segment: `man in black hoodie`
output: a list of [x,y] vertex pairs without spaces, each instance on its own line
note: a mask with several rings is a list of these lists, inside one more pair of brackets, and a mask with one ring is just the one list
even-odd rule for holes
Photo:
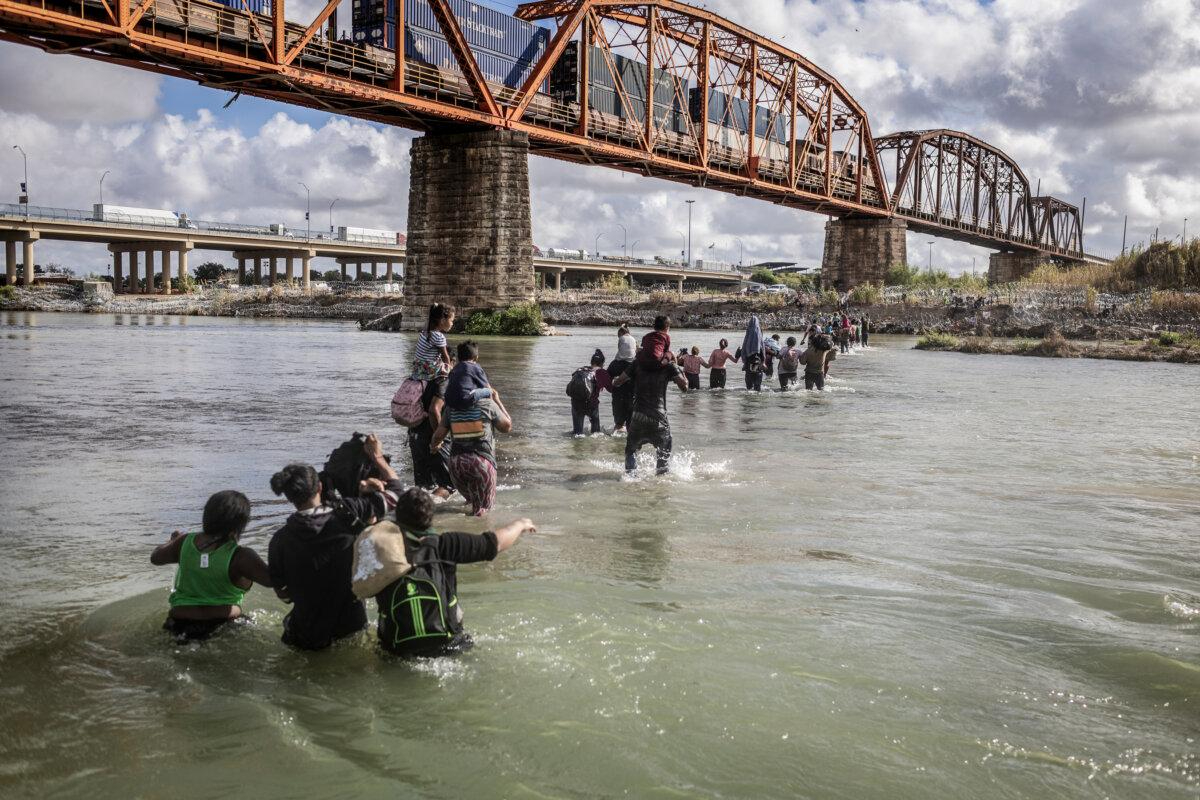
[[348,496],[328,505],[323,500],[322,481],[313,467],[305,464],[290,464],[271,478],[271,487],[276,495],[284,495],[297,509],[271,539],[268,552],[269,569],[275,591],[280,598],[294,606],[284,620],[283,642],[302,649],[319,650],[366,627],[367,621],[364,605],[353,595],[350,582],[355,538],[364,528],[386,517],[404,488],[383,455],[379,441],[372,434],[363,441],[363,454],[370,464],[372,477],[363,480],[357,496]]

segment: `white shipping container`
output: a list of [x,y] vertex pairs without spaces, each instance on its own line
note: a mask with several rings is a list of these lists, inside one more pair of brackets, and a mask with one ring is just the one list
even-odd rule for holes
[[353,241],[390,244],[399,244],[401,234],[395,231],[362,228],[358,227],[340,226],[338,230],[338,238],[345,241]]
[[117,206],[109,204],[93,204],[93,220],[105,222],[136,224],[163,225],[175,227],[179,226],[179,216],[175,213],[167,210]]

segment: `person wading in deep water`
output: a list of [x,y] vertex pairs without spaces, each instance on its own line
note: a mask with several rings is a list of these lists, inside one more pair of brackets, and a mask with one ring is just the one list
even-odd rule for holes
[[457,597],[457,565],[492,560],[516,543],[523,534],[537,532],[531,520],[523,519],[481,534],[453,532],[438,533],[432,529],[434,505],[430,495],[413,487],[398,497],[395,520],[403,536],[406,558],[413,570],[389,585],[375,597],[379,613],[377,630],[380,644],[384,650],[397,655],[430,657],[460,652],[472,646],[472,639],[463,629],[463,612]]
[[597,349],[593,354],[589,364],[574,371],[567,385],[566,392],[571,401],[572,431],[575,438],[584,436],[584,421],[590,422],[590,433],[594,435],[602,432],[599,416],[599,395],[602,390],[611,390],[612,382],[609,374],[604,367],[605,357],[601,350]]
[[699,347],[693,346],[689,352],[685,350],[680,355],[679,362],[684,371],[689,390],[695,391],[700,389],[700,369],[709,367],[709,362],[701,358]]
[[372,476],[363,480],[356,496],[333,497],[337,490],[332,486],[326,488],[314,468],[305,464],[290,464],[271,478],[270,485],[275,494],[285,496],[297,509],[273,536],[269,546],[269,570],[274,589],[279,598],[294,605],[283,621],[283,643],[303,649],[320,650],[363,629],[367,622],[365,608],[350,589],[354,539],[363,529],[388,515],[403,487],[383,455],[379,440],[372,435],[364,439],[360,448]]
[[[607,368],[609,375],[614,380],[630,368],[636,356],[637,350],[636,341],[627,326],[623,325],[618,330],[618,344],[616,356]],[[631,382],[619,388],[614,386],[609,389],[612,396],[612,410],[614,422],[614,434],[624,433],[632,413],[634,386]]]
[[800,356],[800,363],[804,365],[805,372],[804,377],[806,390],[818,389],[823,392],[830,362],[836,358],[835,347],[829,334],[819,333],[810,337],[808,348]]
[[200,640],[208,637],[225,624],[240,617],[245,592],[255,583],[269,588],[272,584],[267,566],[255,551],[237,543],[250,519],[250,502],[242,492],[227,490],[212,495],[204,506],[201,533],[174,532],[168,542],[155,548],[150,557],[153,565],[177,564],[174,586],[169,598],[170,611],[163,628],[180,640]]
[[671,359],[671,354],[667,351],[667,363],[648,367],[642,359],[636,360],[632,368],[613,381],[616,388],[630,381],[635,385],[634,407],[627,436],[625,451],[625,467],[628,474],[635,473],[637,452],[647,443],[656,447],[656,470],[659,475],[667,473],[673,444],[667,411],[666,396],[668,385],[673,382],[685,393],[689,388],[681,369]]
[[440,422],[445,407],[444,394],[448,381],[444,378],[428,381],[419,400],[427,415],[418,425],[408,428],[408,440],[414,475],[414,484],[433,493],[435,497],[445,499],[454,493],[453,483],[448,468],[450,453],[449,441],[436,451],[432,451],[430,446],[434,431]]
[[745,374],[745,383],[747,391],[760,391],[765,367],[765,347],[758,316],[752,315],[750,319],[742,345],[735,355],[735,360],[741,359],[743,366],[743,370]]
[[797,341],[795,337],[789,336],[786,341],[786,345],[781,349],[778,360],[778,377],[781,390],[787,390],[797,382],[797,375],[802,353],[796,346]]
[[711,352],[709,359],[710,372],[709,377],[710,389],[726,388],[727,373],[726,362],[738,363],[738,358],[727,350],[729,344],[727,339],[721,339],[718,348]]
[[[509,432],[512,428],[512,420],[500,399],[499,392],[493,389],[491,398],[481,400],[465,410],[446,409],[439,426],[435,431],[430,446],[431,452],[438,450],[448,434],[451,440],[450,471],[455,487],[469,504],[469,514],[482,517],[494,507],[496,490],[496,469],[494,431]],[[458,345],[457,352],[460,361],[477,359],[477,348],[473,342],[464,342]]]

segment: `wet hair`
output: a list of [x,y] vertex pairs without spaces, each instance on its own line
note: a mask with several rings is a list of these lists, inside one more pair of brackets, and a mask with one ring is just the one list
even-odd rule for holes
[[597,348],[591,358],[591,364],[598,367],[604,366],[606,359],[601,349]]
[[691,351],[692,356],[699,355],[700,351],[699,347],[697,346],[692,346]]
[[471,340],[467,340],[458,344],[456,348],[456,354],[458,362],[475,361],[478,357],[478,348],[477,343]]
[[625,324],[619,325],[619,327],[617,332],[618,336],[630,335],[630,328]]
[[724,349],[728,347],[728,340],[723,338],[722,338],[719,343],[720,348]]
[[426,491],[418,487],[411,487],[399,496],[395,511],[396,522],[400,527],[415,531],[424,531],[429,529],[433,523],[434,503],[432,496]]
[[251,509],[249,500],[243,493],[233,490],[225,490],[213,494],[206,502],[203,513],[202,529],[206,536],[224,541],[235,539],[243,532],[250,519]]
[[777,341],[781,338],[779,334],[773,334],[771,338]]
[[793,347],[797,344],[797,339],[793,336],[789,336],[786,341],[787,346]]
[[653,328],[657,331],[665,331],[670,327],[671,323],[670,317],[666,315],[659,315],[655,317]]
[[427,333],[433,331],[445,319],[454,315],[455,311],[453,306],[439,303],[435,303],[430,306],[428,315],[427,324],[425,329]]
[[283,495],[291,502],[296,505],[306,502],[314,496],[321,488],[320,479],[317,472],[311,465],[294,463],[288,465],[271,477],[270,484],[272,491],[277,495]]

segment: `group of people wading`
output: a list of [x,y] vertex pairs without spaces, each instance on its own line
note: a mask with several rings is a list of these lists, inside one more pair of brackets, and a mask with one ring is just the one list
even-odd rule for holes
[[813,320],[799,341],[793,336],[782,341],[779,333],[765,339],[757,316],[751,316],[741,346],[731,353],[728,340],[724,338],[705,360],[698,345],[672,352],[669,317],[662,315],[655,318],[653,330],[644,336],[639,347],[628,326],[622,325],[617,332],[617,354],[607,366],[603,350],[595,350],[589,364],[574,370],[565,390],[571,401],[572,431],[576,437],[585,436],[584,423],[589,423],[591,435],[600,433],[600,393],[606,390],[611,393],[614,435],[626,434],[625,467],[628,473],[636,471],[636,453],[648,443],[656,448],[656,469],[659,474],[666,473],[673,445],[666,402],[667,389],[673,383],[685,392],[701,389],[701,369],[709,368],[709,389],[726,389],[729,364],[741,365],[747,391],[762,391],[763,378],[778,373],[780,391],[798,388],[802,374],[805,390],[824,390],[831,362],[835,361],[839,346],[844,354],[852,344],[866,345],[869,335],[869,319],[852,319],[844,315]]
[[[434,505],[457,491],[467,504],[467,513],[482,517],[494,508],[497,487],[495,432],[510,432],[513,420],[480,363],[476,342],[459,342],[452,360],[447,336],[456,319],[453,307],[434,303],[419,334],[410,371],[391,400],[392,419],[406,427],[415,485],[406,489],[375,436],[356,434],[332,451],[320,470],[303,462],[288,464],[270,478],[271,491],[286,498],[296,509],[269,540],[267,561],[238,541],[252,518],[250,500],[235,489],[215,493],[205,504],[200,532],[177,532],[151,553],[152,564],[177,566],[165,629],[181,641],[205,639],[241,617],[245,593],[255,584],[270,588],[292,608],[283,620],[282,642],[300,649],[321,650],[368,627],[365,600],[376,599],[378,644],[384,651],[403,656],[428,656],[460,651],[470,645],[457,595],[456,565],[493,559],[536,527],[526,518],[480,534],[434,531]],[[673,445],[665,395],[673,383],[683,392],[700,390],[700,369],[709,368],[709,388],[724,389],[730,364],[741,365],[747,390],[761,391],[763,379],[777,372],[781,391],[797,386],[803,373],[804,388],[822,390],[839,346],[867,342],[869,322],[837,318],[814,320],[801,339],[764,338],[758,318],[752,316],[740,347],[732,354],[726,339],[704,360],[698,347],[672,352],[669,317],[659,316],[639,345],[626,325],[618,330],[616,358],[608,365],[600,349],[568,381],[574,434],[600,433],[599,396],[609,390],[616,434],[625,434],[625,469],[634,473],[640,448],[654,446],[658,474],[667,472]]]

